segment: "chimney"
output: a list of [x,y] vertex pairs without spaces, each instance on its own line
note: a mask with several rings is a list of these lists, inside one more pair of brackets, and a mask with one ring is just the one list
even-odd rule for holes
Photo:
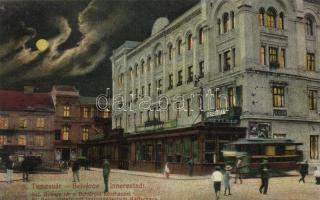
[[24,86],[24,93],[33,93],[34,91],[34,90],[33,86]]

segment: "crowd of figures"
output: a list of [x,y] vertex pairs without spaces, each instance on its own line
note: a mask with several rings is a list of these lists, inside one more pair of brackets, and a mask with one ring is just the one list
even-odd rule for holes
[[[243,167],[250,167],[244,163],[241,157],[238,157],[233,167],[230,165],[226,165],[223,170],[219,165],[215,167],[213,172],[211,178],[213,182],[213,190],[215,194],[216,199],[220,199],[220,194],[222,183],[224,187],[224,196],[231,195],[231,191],[230,182],[233,177],[234,179],[234,184],[237,184],[238,179],[241,185],[243,182]],[[261,182],[259,189],[259,193],[266,195],[268,191],[270,175],[270,166],[268,160],[264,159],[260,164],[259,170],[258,170]],[[298,163],[300,167],[299,170],[301,177],[299,180],[299,184],[301,181],[305,184],[305,178],[308,174],[309,166],[307,161]],[[315,181],[317,185],[320,185],[320,167],[317,167],[315,171],[314,170]],[[170,178],[170,163],[166,162],[164,170],[164,175],[166,178]],[[193,172],[193,161],[189,160],[186,164],[187,164],[188,172],[189,176],[192,176]],[[233,169],[234,174],[230,173]]]

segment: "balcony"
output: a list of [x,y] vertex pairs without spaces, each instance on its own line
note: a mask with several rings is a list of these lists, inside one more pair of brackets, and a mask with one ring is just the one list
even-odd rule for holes
[[182,85],[182,81],[179,81],[177,84],[177,86],[181,86]]

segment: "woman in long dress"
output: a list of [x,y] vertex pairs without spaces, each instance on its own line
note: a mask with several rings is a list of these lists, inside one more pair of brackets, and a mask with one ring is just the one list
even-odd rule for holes
[[169,164],[168,161],[165,165],[164,174],[166,178],[169,178],[170,174]]

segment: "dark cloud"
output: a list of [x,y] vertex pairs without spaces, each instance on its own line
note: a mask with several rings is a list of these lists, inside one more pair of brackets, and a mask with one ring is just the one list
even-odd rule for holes
[[[166,16],[171,20],[199,0],[123,0],[117,1],[113,0],[73,1],[26,1],[15,2],[0,2],[0,77],[1,81],[0,88],[16,88],[28,84],[33,84],[43,89],[48,89],[53,84],[74,84],[80,89],[84,88],[94,92],[103,91],[105,87],[111,87],[111,65],[109,61],[112,51],[126,40],[134,40],[141,41],[150,35],[151,28],[155,19],[161,16]],[[36,41],[42,37],[49,41],[49,48],[44,52],[39,52],[35,46]]]

